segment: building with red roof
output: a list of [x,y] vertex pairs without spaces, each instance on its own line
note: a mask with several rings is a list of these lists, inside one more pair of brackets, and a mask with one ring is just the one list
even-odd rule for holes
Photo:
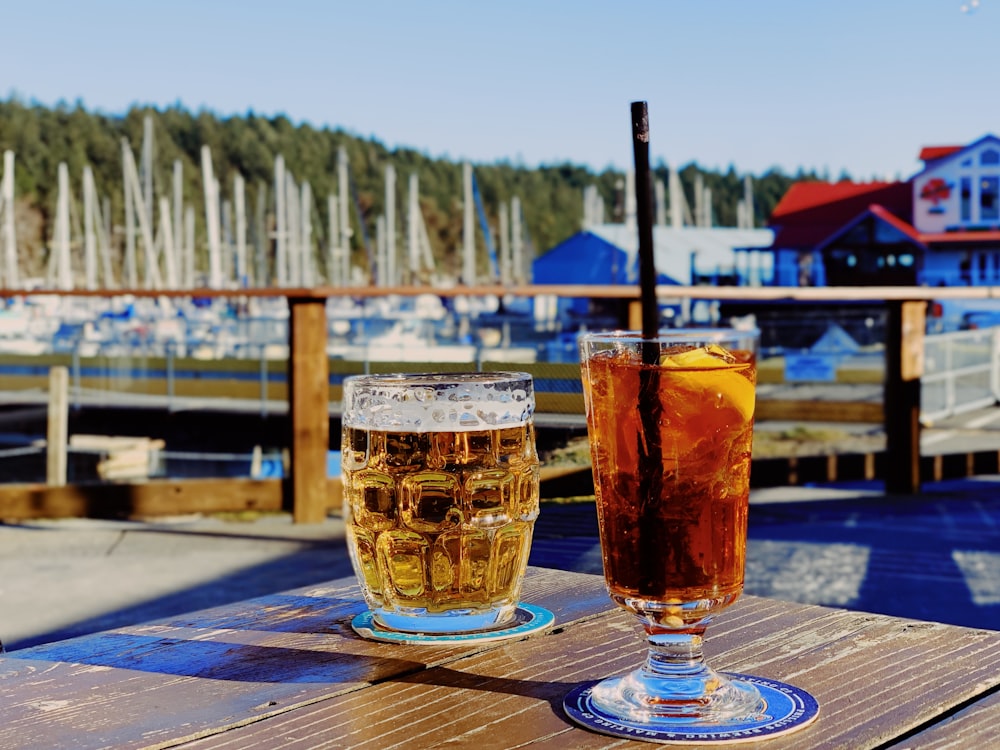
[[1000,284],[1000,138],[988,135],[966,146],[935,146],[922,148],[920,155],[925,167],[907,181],[859,183],[798,182],[792,186],[773,211],[768,224],[776,235],[770,250],[773,254],[774,285],[921,285],[938,286]]

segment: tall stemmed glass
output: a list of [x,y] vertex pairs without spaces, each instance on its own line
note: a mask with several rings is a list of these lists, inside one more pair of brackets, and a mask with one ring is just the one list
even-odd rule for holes
[[705,663],[702,650],[704,633],[712,617],[739,598],[744,582],[751,448],[755,402],[757,331],[693,329],[664,332],[652,339],[628,332],[587,334],[581,338],[581,361],[605,578],[613,602],[636,617],[646,632],[649,650],[644,664],[630,674],[606,679],[591,689],[587,709],[611,719],[654,726],[721,725],[751,721],[763,712],[766,704],[754,683],[720,674]]

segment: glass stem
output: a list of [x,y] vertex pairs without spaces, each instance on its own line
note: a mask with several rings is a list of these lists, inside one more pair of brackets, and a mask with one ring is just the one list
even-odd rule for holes
[[703,647],[704,627],[696,631],[656,633],[647,635],[648,652],[643,670],[649,677],[665,679],[680,677],[692,677],[712,672],[704,660]]

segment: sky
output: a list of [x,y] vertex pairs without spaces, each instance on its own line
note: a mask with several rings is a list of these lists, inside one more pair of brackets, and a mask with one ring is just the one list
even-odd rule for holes
[[906,179],[920,170],[919,149],[929,145],[965,145],[1000,129],[999,95],[1000,0],[506,0],[499,2],[469,0],[174,0],[168,4],[137,0],[0,0],[0,97],[51,105],[61,101],[114,115],[134,105],[175,106],[222,115],[286,115],[292,122],[341,129],[389,146],[413,148],[434,158],[532,166],[571,163],[596,171],[632,165],[630,102],[648,101],[651,162],[759,174],[775,168],[792,175],[800,168],[839,177],[845,171],[856,180]]

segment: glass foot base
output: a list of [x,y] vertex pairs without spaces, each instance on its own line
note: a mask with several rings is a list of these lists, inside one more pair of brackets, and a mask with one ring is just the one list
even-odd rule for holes
[[371,611],[364,612],[353,618],[351,625],[355,632],[364,638],[386,642],[420,645],[441,645],[472,642],[491,642],[518,638],[547,629],[553,625],[555,620],[554,615],[548,610],[537,605],[518,603],[514,621],[505,627],[483,630],[453,633],[438,633],[404,632],[385,628],[378,623]]
[[610,714],[598,707],[593,700],[593,690],[599,683],[589,683],[576,688],[564,698],[564,709],[571,720],[592,731],[612,736],[654,742],[682,744],[728,743],[751,741],[789,733],[805,727],[817,718],[819,709],[817,701],[806,691],[780,682],[747,675],[727,673],[727,677],[737,685],[752,686],[760,695],[759,709],[754,715],[724,722],[686,717],[672,717],[658,716],[652,723]]

